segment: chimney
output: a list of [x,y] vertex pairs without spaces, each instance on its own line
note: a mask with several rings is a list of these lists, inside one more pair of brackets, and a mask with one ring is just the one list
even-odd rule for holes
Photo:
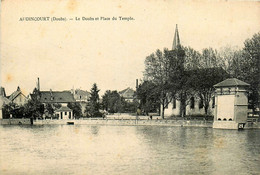
[[38,76],[37,83],[37,88],[39,92],[40,90],[40,81]]

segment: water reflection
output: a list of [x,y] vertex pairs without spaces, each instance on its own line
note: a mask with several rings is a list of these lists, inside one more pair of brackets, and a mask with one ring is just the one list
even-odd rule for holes
[[215,130],[211,128],[179,127],[139,126],[111,126],[63,125],[23,126],[0,126],[0,140],[1,144],[0,153],[0,174],[232,174],[259,174],[260,170],[258,165],[260,160],[260,130],[246,130],[241,132],[225,130]]
[[100,126],[91,126],[91,133],[94,135],[98,135],[99,130]]

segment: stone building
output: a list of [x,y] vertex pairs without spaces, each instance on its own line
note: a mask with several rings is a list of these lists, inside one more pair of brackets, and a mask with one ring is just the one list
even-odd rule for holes
[[231,129],[235,129],[244,128],[245,125],[247,121],[248,113],[248,93],[249,87],[250,85],[242,81],[235,78],[229,78],[215,85],[214,86],[216,90],[215,92],[216,98],[216,111],[215,109],[213,128]]

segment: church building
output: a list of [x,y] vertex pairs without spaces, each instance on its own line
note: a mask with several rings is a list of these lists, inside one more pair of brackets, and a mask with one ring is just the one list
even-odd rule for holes
[[[189,102],[188,103],[185,108],[187,109],[185,111],[186,115],[187,116],[205,115],[205,111],[202,100],[196,95],[196,91],[194,94],[195,95],[190,98],[185,100]],[[180,100],[173,98],[171,102],[167,105],[164,111],[164,116],[165,118],[173,116],[180,116],[181,114],[181,105]],[[181,47],[179,33],[177,24],[176,23],[176,27],[171,51],[173,52],[180,48]],[[208,115],[213,115],[214,111],[214,107],[215,105],[214,101],[214,97],[213,95],[209,103],[208,111]],[[191,72],[194,70],[185,70],[184,60],[182,60],[182,62],[184,71],[188,71]],[[214,71],[213,69],[219,69],[217,68],[209,68],[207,69],[211,69]],[[161,116],[162,114],[162,104],[161,106]],[[177,60],[177,61],[181,61],[181,60]]]

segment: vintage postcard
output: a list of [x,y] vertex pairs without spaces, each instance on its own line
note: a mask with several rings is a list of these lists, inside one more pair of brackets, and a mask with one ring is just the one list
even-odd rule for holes
[[0,174],[24,174],[28,175],[59,174],[73,174],[77,175],[92,174],[204,174],[218,175],[223,174],[260,174],[260,120],[259,116],[260,96],[260,73],[259,69],[260,45],[260,1],[198,0],[141,0],[23,0],[1,0],[0,39]]

